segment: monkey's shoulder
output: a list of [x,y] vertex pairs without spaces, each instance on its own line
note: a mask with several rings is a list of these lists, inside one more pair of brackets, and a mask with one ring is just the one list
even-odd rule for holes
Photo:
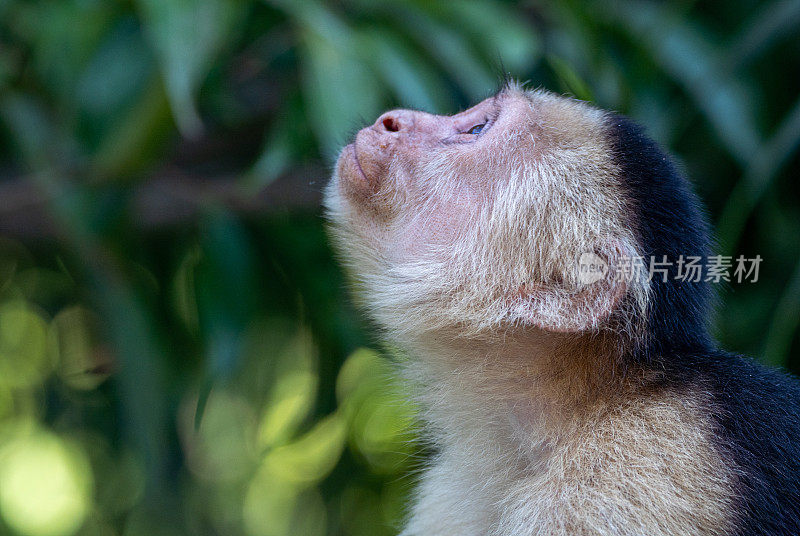
[[737,524],[741,534],[800,534],[800,379],[783,371],[763,365],[749,358],[722,352],[715,352],[684,361],[683,373],[674,375],[675,378],[693,376],[696,389],[707,392],[707,410],[712,418],[711,438],[716,450],[726,464],[734,468]]
[[617,534],[800,534],[800,380],[784,372],[764,366],[748,358],[711,350],[703,355],[677,357],[663,369],[664,381],[620,404],[613,404],[575,419],[576,427],[564,433],[542,468],[518,488],[517,504],[540,504],[542,508],[507,510],[514,513],[503,523],[513,526],[540,526],[558,535],[557,526],[569,526],[569,534],[591,534],[591,526],[608,522],[617,526]]

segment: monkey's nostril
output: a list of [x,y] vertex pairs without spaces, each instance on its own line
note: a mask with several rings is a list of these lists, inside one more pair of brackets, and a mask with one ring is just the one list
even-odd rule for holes
[[399,132],[399,125],[394,117],[389,116],[383,119],[382,123],[385,129],[390,132]]

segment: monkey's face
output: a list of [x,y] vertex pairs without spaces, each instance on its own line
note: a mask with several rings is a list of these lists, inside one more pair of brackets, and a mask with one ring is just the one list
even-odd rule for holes
[[632,253],[636,250],[624,216],[625,198],[617,182],[604,113],[583,103],[542,92],[528,92],[511,85],[498,94],[453,117],[408,110],[394,110],[381,115],[375,123],[359,131],[354,141],[343,149],[325,197],[334,239],[367,307],[385,327],[406,332],[457,326],[459,330],[475,333],[503,326],[532,325],[558,330],[590,329],[598,326],[612,311],[625,291],[610,280],[595,282],[590,290],[580,278],[578,260],[583,253],[593,253],[610,262],[621,252]]

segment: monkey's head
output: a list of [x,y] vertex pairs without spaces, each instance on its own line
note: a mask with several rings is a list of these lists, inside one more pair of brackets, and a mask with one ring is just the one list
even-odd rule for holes
[[381,115],[374,124],[359,131],[354,141],[343,149],[325,198],[335,243],[352,276],[362,302],[382,326],[405,335],[448,328],[472,336],[529,327],[557,332],[609,332],[656,336],[682,336],[687,327],[672,324],[702,315],[705,296],[702,283],[693,286],[647,281],[649,258],[705,255],[706,231],[691,193],[662,152],[625,119],[582,102],[541,91],[527,91],[511,83],[494,96],[453,117],[408,110],[394,110]]

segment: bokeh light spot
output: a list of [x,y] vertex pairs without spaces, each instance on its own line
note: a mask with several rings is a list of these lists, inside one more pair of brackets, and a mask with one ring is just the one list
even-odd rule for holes
[[340,405],[346,402],[353,396],[375,388],[379,382],[385,382],[388,371],[388,366],[374,350],[366,348],[360,348],[351,354],[342,366],[337,377],[336,386],[336,394]]
[[408,460],[412,452],[414,436],[410,432],[414,421],[411,407],[396,393],[378,392],[361,405],[353,421],[352,438],[359,452],[366,458],[373,470],[380,472],[395,472]]
[[52,367],[47,350],[47,324],[40,314],[23,301],[12,301],[0,304],[0,382],[13,387],[29,387],[40,383],[47,375]]
[[248,490],[243,507],[243,523],[246,533],[250,536],[322,536],[326,534],[327,514],[324,502],[318,491],[312,488],[299,492],[291,486],[276,486],[274,482],[261,478],[255,478]]
[[281,443],[290,437],[297,427],[308,414],[312,407],[316,393],[318,378],[314,372],[308,371],[298,371],[279,378],[272,390],[271,399],[262,421],[259,436],[261,445],[268,447]]
[[67,444],[52,434],[42,431],[38,431],[12,441],[0,451],[0,514],[6,523],[18,532],[27,536],[67,536],[75,533],[83,522],[89,509],[92,481],[90,466],[83,452],[76,445]]
[[[246,399],[221,389],[212,391],[205,406],[199,430],[194,429],[194,414],[184,410],[181,426],[186,446],[189,466],[198,477],[206,481],[217,482],[232,482],[244,477],[256,466],[257,460],[255,453],[255,414]],[[191,398],[184,408],[196,408],[196,402]]]
[[53,354],[58,356],[58,372],[62,380],[72,388],[82,390],[90,390],[95,388],[105,380],[110,374],[112,363],[109,352],[94,341],[93,328],[97,320],[89,310],[78,306],[73,306],[65,309],[58,313],[51,323],[50,342]]
[[340,414],[335,413],[320,421],[306,434],[292,443],[277,448],[268,454],[264,462],[268,472],[277,478],[285,482],[297,485],[309,484],[319,481],[331,471],[338,461],[343,449],[346,429],[346,421]]
[[361,348],[350,355],[343,365],[337,378],[336,390],[338,399],[350,421],[350,440],[354,450],[362,455],[374,471],[381,473],[391,473],[399,470],[409,459],[414,448],[411,430],[414,423],[414,408],[401,393],[399,383],[391,381],[392,369],[388,362],[373,350]]

